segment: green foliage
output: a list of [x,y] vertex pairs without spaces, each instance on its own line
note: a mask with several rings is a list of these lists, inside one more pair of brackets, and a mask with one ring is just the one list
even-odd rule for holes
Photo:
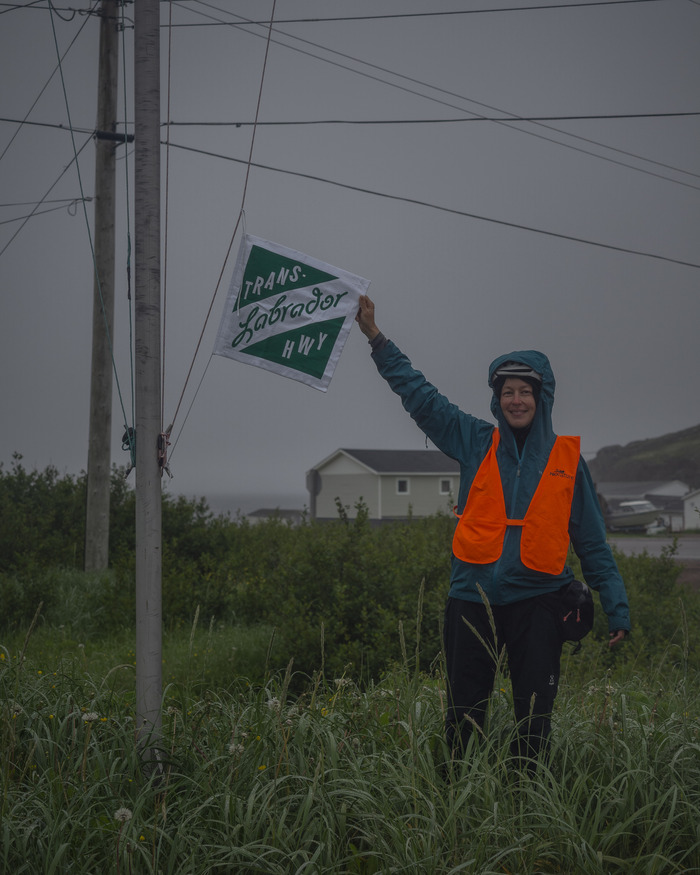
[[267,546],[276,553],[284,543],[285,553],[271,566],[234,576],[236,615],[246,623],[262,620],[278,629],[276,652],[283,665],[290,657],[304,673],[321,668],[338,675],[347,671],[365,678],[374,677],[393,662],[400,661],[406,647],[413,657],[419,640],[426,665],[440,653],[440,618],[448,585],[451,523],[446,516],[372,528],[365,507],[359,504],[355,520],[342,513],[337,522],[316,524],[306,523],[294,530],[273,524],[260,529],[268,536]]
[[[588,676],[600,670],[614,670],[618,676],[627,675],[653,667],[697,665],[700,645],[696,636],[689,635],[689,629],[697,628],[700,621],[700,593],[688,589],[677,583],[681,568],[675,558],[675,546],[663,551],[660,557],[651,556],[643,549],[639,555],[626,555],[614,549],[613,551],[627,590],[630,606],[632,633],[621,646],[609,651],[606,645],[609,637],[608,621],[595,592],[596,611],[593,632],[583,643],[583,649],[570,659],[565,645],[565,665],[570,678]],[[570,563],[576,574],[581,575],[579,561],[573,556]]]
[[21,463],[21,455],[14,454],[11,471],[6,471],[0,462],[0,573],[22,571],[55,566],[79,566],[83,563],[84,537],[85,497],[84,480],[67,475],[61,476],[55,467],[49,466],[42,472],[27,472]]
[[628,583],[634,634],[634,650],[652,652],[656,658],[669,647],[676,655],[676,662],[681,658],[687,659],[690,654],[697,655],[697,641],[686,641],[687,623],[696,628],[700,618],[698,596],[696,592],[690,592],[678,584],[680,568],[674,557],[675,547],[663,552],[660,557],[652,557],[644,550],[640,555],[632,557],[616,553],[617,562],[624,579]]
[[533,780],[515,775],[508,754],[512,730],[512,695],[507,677],[499,676],[490,709],[488,737],[469,751],[468,761],[445,764],[443,729],[445,702],[440,655],[440,622],[448,583],[452,521],[447,515],[374,528],[361,505],[354,520],[341,506],[335,523],[290,525],[275,519],[255,524],[210,515],[205,502],[163,497],[163,596],[164,603],[162,768],[147,768],[134,741],[133,492],[114,472],[110,571],[99,575],[82,573],[77,545],[83,494],[80,480],[24,471],[16,458],[13,473],[0,472],[0,750],[0,872],[278,873],[479,872],[681,873],[700,870],[700,682],[697,667],[698,596],[679,587],[676,555],[617,557],[630,597],[634,633],[622,647],[609,652],[607,621],[599,608],[594,631],[575,657],[567,649],[555,714],[552,755]]
[[[163,495],[163,617],[166,631],[188,630],[197,615],[202,628],[261,627],[266,642],[260,662],[281,668],[293,658],[295,669],[309,675],[321,669],[328,675],[375,679],[396,664],[410,664],[414,671],[429,670],[441,656],[441,618],[448,587],[453,519],[447,514],[374,527],[361,503],[354,518],[339,504],[337,521],[321,523],[305,520],[297,527],[275,518],[258,523],[212,515],[205,501]],[[88,575],[81,571],[85,484],[83,478],[60,477],[53,467],[40,474],[26,472],[17,456],[10,473],[0,468],[0,604],[0,632],[25,629],[42,603],[40,623],[63,628],[72,639],[85,641],[134,627],[134,493],[122,473],[115,469],[112,480],[109,572]],[[700,623],[700,596],[678,586],[679,567],[671,550],[661,557],[616,555],[630,596],[633,635],[622,647],[609,652],[607,618],[598,606],[594,630],[577,656],[565,659],[565,669],[573,679],[608,670],[627,674],[659,664],[695,665],[698,643],[686,632]],[[266,670],[263,664],[254,673],[258,677]],[[581,571],[573,556],[574,571]]]

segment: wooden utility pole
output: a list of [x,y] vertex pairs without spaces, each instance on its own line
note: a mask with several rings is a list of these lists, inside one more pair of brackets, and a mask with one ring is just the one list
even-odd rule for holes
[[146,752],[156,758],[161,732],[162,664],[162,537],[161,470],[157,453],[161,428],[160,207],[160,51],[159,0],[139,0],[134,5],[135,22],[134,65],[135,100],[135,349],[136,493],[136,725],[138,737]]
[[117,0],[101,0],[96,148],[94,233],[95,271],[93,302],[92,351],[87,480],[87,501],[84,566],[86,571],[104,570],[108,567],[111,464],[112,387],[113,383],[112,342],[114,307],[115,246],[114,241],[115,209],[115,169],[118,69]]

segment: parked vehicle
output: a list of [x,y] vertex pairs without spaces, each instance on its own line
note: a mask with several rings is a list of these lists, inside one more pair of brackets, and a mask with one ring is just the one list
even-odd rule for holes
[[626,500],[613,507],[608,506],[606,516],[606,524],[609,531],[622,531],[631,532],[635,531],[646,532],[648,528],[663,523],[660,519],[660,511],[649,500]]

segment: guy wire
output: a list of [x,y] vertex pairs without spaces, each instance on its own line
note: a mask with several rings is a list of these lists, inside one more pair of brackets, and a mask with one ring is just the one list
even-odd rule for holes
[[[135,468],[135,366],[134,337],[134,321],[132,307],[131,282],[131,249],[130,197],[128,150],[125,148],[124,164],[125,174],[125,202],[127,247],[126,260],[126,269],[129,333],[129,349],[132,429],[125,428],[125,435],[128,443],[132,468]],[[125,3],[121,3],[121,22],[120,26],[122,55],[122,77],[124,100],[124,132],[128,130],[128,94],[126,74],[126,53],[125,36],[126,32],[125,17]]]
[[86,201],[76,146],[70,108],[56,31],[55,25],[53,0],[49,0],[48,5],[55,48],[58,60],[58,66],[73,150],[85,222],[93,263],[93,267],[98,294],[102,311],[116,385],[123,416],[126,423],[126,416],[120,384],[115,362],[113,345],[103,299],[101,283],[97,267],[93,238],[87,213]]
[[[226,253],[222,266],[206,316],[174,415],[172,420],[173,424],[177,418],[202,341],[224,274],[241,220],[244,215],[244,208],[249,179],[263,90],[277,0],[273,0],[269,24],[264,58],[258,94],[248,159],[246,165],[244,185],[239,213]],[[202,384],[202,377],[182,426],[178,433],[178,440]],[[171,457],[177,443],[176,439],[170,452]],[[210,355],[204,374],[207,369],[212,356]],[[172,429],[172,423],[169,428]]]
[[[165,211],[164,234],[163,302],[161,368],[161,408],[160,429],[162,434],[164,428],[164,393],[166,366],[166,332],[167,310],[168,244],[169,214],[169,171],[170,149],[170,134],[168,130],[165,153],[166,157],[165,178]],[[171,81],[172,59],[172,2],[169,2],[169,9],[167,86],[167,112],[168,128],[171,118]]]

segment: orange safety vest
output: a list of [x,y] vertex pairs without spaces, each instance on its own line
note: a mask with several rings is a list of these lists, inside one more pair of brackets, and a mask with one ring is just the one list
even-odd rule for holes
[[501,556],[507,526],[522,526],[520,545],[521,562],[531,570],[554,575],[560,574],[564,569],[569,546],[568,528],[576,475],[580,454],[580,438],[571,436],[557,437],[542,475],[523,520],[507,518],[502,485],[496,454],[500,439],[500,432],[495,428],[490,447],[478,470],[471,487],[464,510],[459,519],[453,538],[453,551],[455,556],[465,562],[477,564],[494,563]]

